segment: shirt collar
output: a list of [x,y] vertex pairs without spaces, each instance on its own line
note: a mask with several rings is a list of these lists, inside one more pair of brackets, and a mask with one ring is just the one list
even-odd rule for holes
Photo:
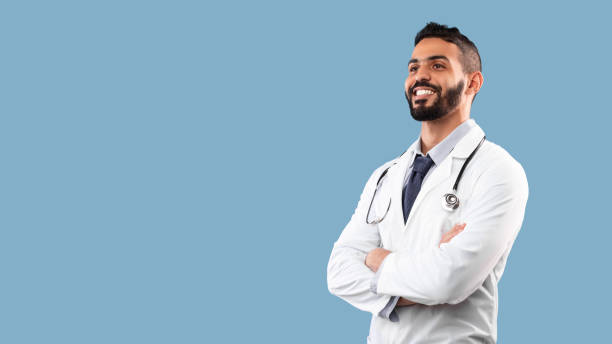
[[[478,126],[473,119],[469,119],[458,126],[445,138],[428,152],[428,154],[434,162],[436,166],[440,165],[443,160],[447,157],[457,144],[472,128]],[[423,155],[421,149],[421,141],[419,137],[416,143],[415,148],[415,155]]]

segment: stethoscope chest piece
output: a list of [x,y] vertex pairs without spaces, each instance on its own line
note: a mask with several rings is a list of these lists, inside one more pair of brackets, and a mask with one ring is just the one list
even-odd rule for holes
[[448,193],[444,195],[444,202],[443,207],[448,211],[452,211],[458,208],[460,203],[458,197],[453,193]]

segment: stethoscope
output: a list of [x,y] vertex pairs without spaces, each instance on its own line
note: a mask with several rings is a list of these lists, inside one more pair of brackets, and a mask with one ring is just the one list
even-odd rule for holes
[[[447,193],[443,196],[443,208],[448,211],[454,211],[459,207],[460,203],[457,193],[458,185],[466,168],[470,161],[486,139],[485,135],[476,147],[468,157],[464,163],[456,179],[451,192]],[[390,168],[397,164],[397,162],[395,162],[385,169],[381,174],[378,179],[375,190],[370,203],[366,217],[366,224],[377,224],[383,221],[389,210],[391,205],[391,197],[389,200],[388,205],[382,217],[370,221],[369,218],[371,208],[377,193],[380,187],[382,179],[386,176]],[[400,159],[397,157],[396,161]]]

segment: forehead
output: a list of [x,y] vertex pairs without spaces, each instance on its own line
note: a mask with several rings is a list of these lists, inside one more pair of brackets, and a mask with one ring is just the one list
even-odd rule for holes
[[445,56],[449,59],[451,63],[459,63],[460,51],[458,47],[454,43],[447,42],[442,39],[433,37],[431,38],[426,38],[420,41],[415,47],[412,54],[411,59],[416,59],[420,61],[424,60],[432,56]]

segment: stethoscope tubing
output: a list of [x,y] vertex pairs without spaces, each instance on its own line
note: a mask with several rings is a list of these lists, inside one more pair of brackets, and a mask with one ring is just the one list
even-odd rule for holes
[[[448,193],[443,196],[446,203],[446,208],[452,211],[453,210],[459,207],[459,199],[457,195],[456,195],[458,188],[459,183],[467,166],[473,157],[482,145],[486,139],[485,135],[481,140],[477,146],[468,157],[463,164],[461,169],[456,179],[452,189],[452,193]],[[397,164],[395,161],[391,166],[387,167],[381,174],[378,179],[376,185],[366,216],[366,224],[377,224],[383,221],[387,214],[390,208],[392,199],[390,199],[386,210],[383,216],[379,219],[373,221],[369,221],[369,217],[371,210],[372,205],[378,190],[381,182],[388,172],[390,168]],[[402,157],[402,153],[396,160]]]
[[457,177],[453,187],[453,192],[457,193],[459,183],[466,168],[469,163],[475,154],[479,149],[483,143],[486,139],[485,135],[481,140],[478,145],[472,152],[468,157],[464,163]]

